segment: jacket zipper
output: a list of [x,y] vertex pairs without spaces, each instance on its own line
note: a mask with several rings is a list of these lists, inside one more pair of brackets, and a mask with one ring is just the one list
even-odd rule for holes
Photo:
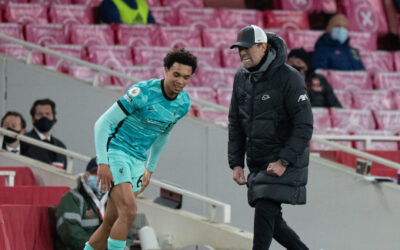
[[250,151],[251,149],[251,154],[249,155],[254,155],[252,154],[253,149],[252,140],[252,132],[254,117],[253,112],[254,114],[254,90],[255,86],[254,85],[251,81],[251,76],[249,73],[249,78],[248,78],[251,85],[251,95],[250,104],[251,102],[250,111],[250,121],[249,138],[249,143],[251,146]]

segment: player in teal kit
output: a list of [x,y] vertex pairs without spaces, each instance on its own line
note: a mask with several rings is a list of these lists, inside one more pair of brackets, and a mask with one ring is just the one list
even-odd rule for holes
[[[102,224],[89,239],[85,246],[84,250],[99,249],[121,250],[125,248],[127,234],[135,219],[137,207],[135,197],[146,188],[150,181],[151,176],[156,167],[161,152],[169,137],[170,132],[179,119],[186,115],[190,107],[190,100],[188,95],[183,89],[187,84],[191,76],[195,72],[197,65],[196,57],[187,51],[181,49],[169,52],[164,59],[165,79],[153,79],[135,84],[99,118],[95,125],[95,142],[98,165],[98,184],[103,192],[110,190],[104,220]],[[148,161],[146,154],[150,152]]]

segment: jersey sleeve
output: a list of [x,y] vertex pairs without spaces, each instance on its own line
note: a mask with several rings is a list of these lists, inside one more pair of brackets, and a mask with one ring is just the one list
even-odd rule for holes
[[120,107],[126,115],[129,115],[141,107],[146,103],[147,99],[146,89],[143,85],[139,84],[135,84],[130,88],[127,91],[117,102]]

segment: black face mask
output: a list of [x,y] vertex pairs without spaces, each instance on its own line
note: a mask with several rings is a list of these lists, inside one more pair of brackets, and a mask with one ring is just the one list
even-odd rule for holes
[[50,130],[54,124],[54,121],[51,120],[46,117],[42,117],[41,119],[37,120],[35,120],[34,125],[41,133],[45,133],[49,131],[51,131]]
[[[10,144],[15,142],[16,140],[17,142],[17,138],[13,138],[8,136],[4,136],[4,141],[6,144]],[[14,132],[19,134],[21,131],[15,130],[11,128],[7,128],[7,130]]]

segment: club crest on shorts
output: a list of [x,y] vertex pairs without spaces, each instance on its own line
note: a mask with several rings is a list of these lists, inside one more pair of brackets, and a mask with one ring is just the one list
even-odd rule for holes
[[139,95],[140,93],[140,88],[136,87],[132,88],[130,91],[129,89],[129,94],[133,97],[135,97]]

